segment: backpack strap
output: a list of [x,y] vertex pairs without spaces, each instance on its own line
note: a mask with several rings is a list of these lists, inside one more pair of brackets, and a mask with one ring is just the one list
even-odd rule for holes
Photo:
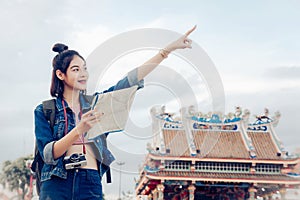
[[52,130],[54,125],[55,119],[55,99],[51,99],[49,100],[43,101],[43,111],[46,118],[50,125],[50,126]]

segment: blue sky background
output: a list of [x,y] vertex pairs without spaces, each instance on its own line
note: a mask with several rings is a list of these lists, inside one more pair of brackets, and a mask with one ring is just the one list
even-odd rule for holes
[[[276,131],[288,150],[293,151],[299,146],[300,90],[300,1],[292,0],[285,1],[273,0],[235,1],[231,0],[221,1],[178,0],[128,1],[92,1],[66,1],[10,0],[1,0],[0,5],[0,19],[1,29],[0,33],[1,73],[0,85],[2,90],[0,109],[1,135],[0,147],[1,151],[0,161],[16,158],[31,153],[33,148],[33,108],[43,100],[50,98],[49,91],[51,72],[51,62],[54,54],[51,50],[52,45],[57,42],[62,42],[68,44],[70,48],[78,50],[85,58],[99,45],[111,37],[130,30],[144,28],[161,28],[183,33],[195,24],[199,27],[191,36],[191,39],[201,46],[213,61],[222,79],[226,98],[226,112],[232,112],[237,105],[250,109],[252,115],[257,114],[262,114],[265,107],[269,108],[271,114],[278,110],[283,114]],[[135,156],[124,159],[129,172],[138,171],[138,167],[144,156],[146,140],[140,141],[132,140],[120,135],[114,135],[111,139],[111,144],[125,152],[131,152]],[[113,171],[114,183],[108,186],[104,183],[105,191],[108,195],[117,194],[118,182],[118,171]],[[124,173],[123,190],[133,190],[134,184],[133,177],[138,176],[133,173]],[[135,111],[147,122],[141,122],[149,125],[149,115],[147,109]],[[112,84],[120,78],[117,74],[108,84]],[[124,158],[122,154],[115,153],[117,160]],[[146,91],[142,91],[138,98],[142,99]],[[151,101],[146,102],[147,107],[151,105]],[[161,101],[167,104],[168,98]]]

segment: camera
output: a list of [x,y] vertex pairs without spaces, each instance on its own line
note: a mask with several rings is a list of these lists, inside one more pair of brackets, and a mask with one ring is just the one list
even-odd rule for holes
[[64,160],[65,167],[67,170],[70,169],[78,168],[82,166],[86,166],[87,164],[87,162],[84,154],[80,153],[75,153],[73,154],[65,157]]

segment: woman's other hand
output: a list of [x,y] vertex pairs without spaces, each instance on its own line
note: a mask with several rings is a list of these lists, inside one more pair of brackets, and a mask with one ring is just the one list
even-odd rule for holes
[[196,24],[192,29],[188,30],[185,34],[178,39],[168,45],[163,49],[166,51],[170,52],[175,50],[178,49],[192,48],[191,43],[192,45],[192,40],[187,37],[196,29]]

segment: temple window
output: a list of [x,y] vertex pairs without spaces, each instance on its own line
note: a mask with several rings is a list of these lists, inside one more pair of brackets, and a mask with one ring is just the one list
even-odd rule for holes
[[250,164],[244,163],[239,164],[237,163],[223,163],[205,162],[196,162],[195,165],[195,169],[196,171],[207,172],[217,172],[232,173],[241,172],[245,173],[250,172]]
[[279,174],[281,173],[281,169],[280,165],[270,164],[257,164],[255,167],[256,173],[267,174],[271,174],[269,173],[275,174]]
[[191,166],[191,162],[181,161],[166,161],[165,164],[165,170],[169,170],[170,171],[174,170],[183,171],[189,171]]

